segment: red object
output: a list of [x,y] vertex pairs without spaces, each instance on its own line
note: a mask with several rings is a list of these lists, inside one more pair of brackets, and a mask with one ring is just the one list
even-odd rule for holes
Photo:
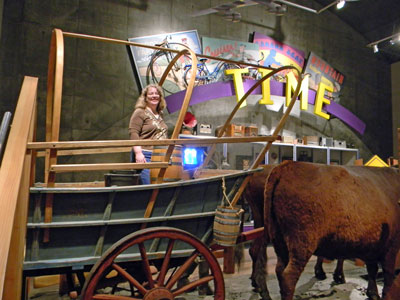
[[188,112],[186,112],[185,117],[183,123],[186,126],[192,128],[196,126],[197,125],[197,121],[195,117],[192,113]]

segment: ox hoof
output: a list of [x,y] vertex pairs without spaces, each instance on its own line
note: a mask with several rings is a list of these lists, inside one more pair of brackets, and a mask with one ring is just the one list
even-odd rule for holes
[[212,295],[214,294],[211,288],[207,285],[203,286],[200,286],[198,289],[198,294],[201,296],[208,295]]
[[315,271],[315,277],[319,280],[325,280],[327,278],[326,273],[322,271],[323,272],[319,271]]
[[271,298],[269,293],[267,292],[261,292],[260,295],[262,299],[263,300],[272,300],[272,298]]
[[251,277],[248,279],[251,279],[251,284],[253,288],[257,288],[257,286],[256,281],[252,278]]
[[368,299],[371,300],[381,300],[380,296],[378,294],[374,293],[369,293],[367,292]]
[[346,283],[345,278],[343,274],[334,274],[333,279],[334,277],[334,282],[338,284],[342,284]]

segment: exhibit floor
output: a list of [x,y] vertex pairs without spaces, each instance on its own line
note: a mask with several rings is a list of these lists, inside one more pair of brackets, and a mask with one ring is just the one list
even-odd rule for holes
[[[344,268],[346,283],[337,285],[333,283],[332,273],[336,265],[336,262],[324,263],[324,269],[327,274],[327,279],[319,282],[314,276],[314,266],[316,261],[316,257],[312,257],[301,277],[296,287],[295,300],[317,299],[324,300],[363,300],[367,299],[366,293],[367,281],[363,278],[366,274],[366,269],[355,265],[353,261],[345,261]],[[251,261],[246,248],[245,253],[245,259],[240,269],[233,274],[225,274],[226,300],[253,300],[260,299],[259,295],[253,292],[249,278],[251,271]],[[268,287],[273,300],[279,300],[280,298],[278,283],[276,278],[274,269],[276,261],[276,257],[272,247],[268,247]],[[57,290],[58,286],[54,285],[47,287],[33,290],[29,299],[41,300],[70,299],[67,295],[59,296]],[[196,291],[179,298],[180,299],[192,300],[197,299],[212,300],[213,296],[199,296]],[[383,283],[382,279],[378,279],[378,288],[381,293]],[[197,272],[195,272],[193,276],[197,276]]]

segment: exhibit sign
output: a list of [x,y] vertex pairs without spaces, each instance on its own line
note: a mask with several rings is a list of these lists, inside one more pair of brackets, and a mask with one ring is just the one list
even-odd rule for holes
[[[314,115],[328,119],[332,116],[338,118],[361,135],[365,133],[366,124],[350,111],[337,103],[324,97],[327,86],[322,83],[320,85],[319,91],[309,90],[307,82],[302,87],[301,93],[299,97],[300,107],[303,110],[305,106],[314,105]],[[241,80],[239,76],[233,76],[240,81],[235,83],[234,81],[218,82],[211,84],[203,85],[195,87],[192,94],[191,105],[224,97],[237,96],[235,90],[237,85],[241,87],[245,93],[257,82],[254,80]],[[278,82],[274,80],[265,80],[269,83],[267,90],[260,86],[253,91],[251,95],[261,95],[263,100],[272,102],[265,107],[278,106],[278,110],[286,106],[293,92],[293,88],[296,84],[297,79],[290,72],[287,77],[289,83]],[[166,97],[167,104],[167,108],[170,114],[177,111],[181,108],[184,97],[186,91],[181,91],[170,96]],[[274,103],[277,97],[272,96],[277,96],[286,100],[279,103]],[[241,71],[239,68],[237,71]]]
[[[260,65],[267,67],[277,68],[290,65],[295,67],[301,71],[303,69],[305,60],[305,56],[304,52],[300,50],[278,41],[272,38],[257,32],[254,32],[252,36],[253,42],[258,45],[261,57]],[[282,77],[284,77],[288,71],[282,73]]]
[[[253,64],[259,64],[259,48],[257,44],[232,40],[221,39],[206,37],[202,37],[203,54],[209,56],[227,59],[235,61],[240,61]],[[227,76],[225,70],[236,68],[240,68],[240,65],[231,64],[221,61],[209,59],[205,62],[205,71],[209,77],[208,83],[226,80],[230,80],[232,76]]]
[[[130,46],[130,51],[133,64],[133,68],[137,83],[141,90],[145,86],[151,83],[158,83],[161,77],[169,63],[174,58],[175,54],[171,52],[140,47]],[[196,54],[201,54],[201,45],[197,30],[186,31],[160,34],[140,37],[133,37],[128,39],[128,41],[147,45],[158,46],[178,50],[185,49],[184,45],[189,46]],[[192,63],[188,56],[182,56],[174,65],[167,77],[163,85],[164,90],[167,94],[171,94],[187,88],[185,87],[184,77],[185,69]]]
[[343,86],[345,77],[344,75],[324,60],[315,54],[316,53],[311,52],[307,61],[306,67],[304,73],[309,74],[309,86],[311,90],[317,91],[321,84],[321,83],[327,86],[328,88],[325,93],[325,97],[330,100],[338,103],[340,99],[340,92]]

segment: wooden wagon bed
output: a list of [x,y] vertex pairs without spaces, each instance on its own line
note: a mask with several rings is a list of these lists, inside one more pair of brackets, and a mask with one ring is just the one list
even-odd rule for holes
[[[295,102],[301,86],[302,76],[296,68],[289,66],[273,69],[246,92],[237,104],[221,129],[217,139],[178,139],[194,86],[197,69],[197,56],[236,63],[232,61],[203,55],[197,55],[190,49],[177,50],[112,39],[65,32],[55,28],[52,36],[49,61],[46,113],[46,141],[40,142],[35,141],[36,127],[36,100],[38,79],[25,76],[0,170],[0,239],[4,241],[0,245],[0,299],[20,299],[22,292],[22,274],[29,276],[89,269],[93,265],[92,274],[86,282],[82,299],[89,299],[103,276],[112,268],[132,283],[132,293],[136,295],[152,294],[147,299],[158,299],[156,294],[160,292],[167,298],[174,297],[198,285],[213,281],[215,290],[214,299],[224,300],[222,273],[209,247],[212,240],[212,226],[216,206],[228,199],[233,206],[237,203],[251,176],[257,169],[271,145],[277,138]],[[97,141],[59,141],[60,120],[64,62],[64,37],[86,39],[116,44],[149,48],[157,50],[174,52],[176,56],[165,71],[158,84],[162,85],[174,62],[183,55],[190,55],[192,62],[191,77],[171,139],[154,141],[141,140]],[[250,94],[266,80],[280,71],[291,69],[297,72],[299,81],[291,101],[282,118],[271,136],[243,137],[222,137],[235,113]],[[266,142],[265,146],[248,170],[215,176],[201,175],[206,178],[190,179],[172,183],[161,183],[175,145],[206,145],[210,148],[204,166],[208,164],[217,143],[244,143],[253,141]],[[159,168],[156,184],[125,187],[95,187],[82,183],[56,183],[56,173]],[[143,164],[114,162],[98,164],[60,164],[57,157],[64,155],[109,153],[128,151],[135,145],[167,145],[164,161]],[[172,288],[178,279],[200,256],[210,263],[211,275],[180,288]],[[36,159],[39,155],[45,157],[44,184],[35,187],[35,173]],[[143,263],[143,270],[139,273],[144,283],[126,275],[125,264],[139,262]],[[184,258],[182,267],[172,274],[168,283],[163,283],[171,264],[180,257]],[[151,260],[158,266],[158,279],[154,281],[150,272]],[[240,62],[242,66],[262,67],[257,65]],[[126,250],[135,246],[137,250]]]

